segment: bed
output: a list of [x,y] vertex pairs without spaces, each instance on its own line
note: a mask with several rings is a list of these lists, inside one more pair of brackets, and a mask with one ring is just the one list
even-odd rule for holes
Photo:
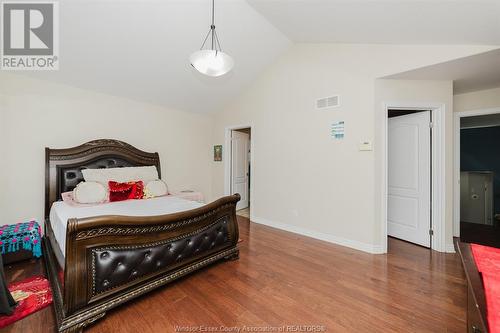
[[81,332],[84,327],[105,316],[106,311],[219,260],[233,260],[238,258],[238,228],[236,218],[236,204],[240,199],[239,195],[226,196],[206,205],[169,196],[145,200],[135,200],[106,204],[101,207],[71,208],[59,201],[62,193],[72,190],[83,178],[81,171],[86,168],[101,168],[155,165],[161,178],[159,154],[142,151],[122,141],[104,139],[92,141],[76,147],[64,149],[46,149],[45,232],[43,246],[47,272],[52,288],[58,332]]
[[456,246],[462,261],[467,281],[467,332],[475,333],[500,332],[500,295],[498,296],[500,283],[500,253],[499,249],[484,246],[475,244],[470,244],[457,241]]

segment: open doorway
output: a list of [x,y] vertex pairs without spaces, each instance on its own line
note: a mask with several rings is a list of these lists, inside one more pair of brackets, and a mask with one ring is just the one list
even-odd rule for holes
[[[382,190],[381,195],[381,217],[382,225],[380,229],[382,242],[380,252],[388,253],[388,238],[393,233],[389,231],[389,219],[409,227],[410,222],[404,220],[411,216],[415,217],[418,206],[417,202],[425,202],[420,200],[413,200],[413,211],[408,211],[397,203],[389,204],[390,197],[389,186],[396,187],[406,187],[410,190],[415,188],[415,184],[420,182],[414,179],[410,182],[404,178],[410,171],[403,166],[407,161],[401,160],[389,167],[390,150],[394,151],[402,150],[404,154],[408,154],[406,149],[407,145],[401,145],[396,141],[396,146],[390,147],[389,140],[389,126],[393,119],[427,113],[423,118],[421,127],[425,128],[423,124],[424,119],[431,136],[429,163],[430,167],[430,192],[429,196],[430,206],[430,215],[427,226],[427,238],[421,233],[422,239],[429,238],[429,245],[423,245],[437,251],[444,252],[454,252],[453,243],[445,238],[445,220],[444,216],[445,198],[445,184],[446,172],[444,162],[445,143],[444,138],[445,129],[444,125],[445,104],[426,102],[414,102],[410,103],[400,102],[383,103],[384,112],[380,130],[382,142],[380,147],[382,160],[381,171]],[[413,126],[414,137],[408,137],[407,141],[412,141],[418,146],[419,141],[415,137],[418,127]],[[398,173],[399,178],[389,180],[389,169]],[[399,117],[389,117],[389,109],[393,113],[399,113]],[[405,195],[410,193],[396,193],[403,201]],[[427,223],[423,222],[420,226],[424,227]],[[422,171],[427,168],[422,166]],[[410,206],[407,201],[407,209]],[[398,237],[404,239],[404,235]],[[412,174],[416,175],[415,169]],[[410,195],[408,201],[412,200]],[[409,133],[403,131],[398,132]]]
[[245,127],[239,128],[230,129],[230,144],[228,145],[229,155],[228,165],[229,167],[229,193],[240,193],[241,199],[237,205],[237,215],[250,218],[251,192],[251,182],[252,176],[251,172],[252,156],[252,151],[251,147],[252,135],[251,127]]
[[459,183],[456,190],[459,202],[456,208],[456,216],[455,220],[461,241],[471,243],[476,243],[500,248],[500,111],[488,110],[487,112],[459,113],[456,130],[457,139],[456,160],[455,171],[458,176]]
[[432,236],[432,218],[431,214],[432,192],[432,110],[400,110],[388,109],[388,151],[388,157],[387,232],[388,236],[396,238],[429,248],[431,248]]

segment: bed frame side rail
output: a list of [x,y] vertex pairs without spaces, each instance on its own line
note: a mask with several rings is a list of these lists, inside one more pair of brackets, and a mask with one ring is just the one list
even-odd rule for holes
[[467,331],[475,333],[487,333],[488,331],[486,300],[481,276],[478,270],[469,244],[458,241],[456,241],[455,244],[462,261],[467,282]]

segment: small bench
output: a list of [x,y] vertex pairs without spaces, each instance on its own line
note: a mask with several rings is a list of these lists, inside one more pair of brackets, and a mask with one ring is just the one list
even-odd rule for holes
[[39,225],[35,220],[31,220],[31,221],[8,225],[0,226],[0,249],[4,264],[9,264],[23,260],[34,258],[38,258],[42,256],[41,239],[41,229]]

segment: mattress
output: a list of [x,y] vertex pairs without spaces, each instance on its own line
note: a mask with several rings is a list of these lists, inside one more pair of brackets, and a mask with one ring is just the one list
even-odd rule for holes
[[67,221],[71,218],[80,218],[107,215],[136,216],[155,216],[169,214],[194,209],[204,205],[198,202],[187,200],[173,196],[165,196],[144,200],[131,200],[101,204],[93,206],[84,206],[80,207],[72,206],[62,201],[53,202],[50,212],[50,220],[52,229],[56,240],[63,255],[65,255]]

